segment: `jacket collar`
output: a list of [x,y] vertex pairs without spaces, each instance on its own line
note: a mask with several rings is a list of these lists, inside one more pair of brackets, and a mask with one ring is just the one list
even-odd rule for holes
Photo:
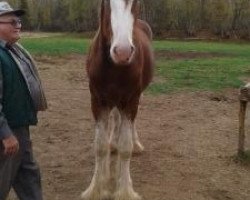
[[6,44],[8,43],[4,40],[0,39],[0,46],[4,48],[6,48]]

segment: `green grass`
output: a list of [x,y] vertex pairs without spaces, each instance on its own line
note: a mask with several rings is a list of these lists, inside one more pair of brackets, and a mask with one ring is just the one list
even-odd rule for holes
[[156,62],[156,76],[160,77],[160,81],[153,83],[150,87],[149,91],[155,94],[162,93],[166,93],[183,90],[195,91],[196,90],[221,90],[225,88],[238,88],[243,84],[242,77],[250,77],[250,44],[231,43],[190,41],[155,41],[154,44],[155,51],[164,51],[183,52],[181,53],[189,52],[209,53],[218,54],[218,56],[213,57],[209,57],[189,59],[169,59],[159,58]]
[[222,57],[222,58],[203,59],[183,60],[161,60],[157,61],[156,70],[156,75],[161,77],[161,81],[158,83],[151,84],[150,91],[154,93],[163,93],[170,92],[178,90],[220,90],[224,88],[237,88],[243,84],[240,78],[246,76],[250,77],[250,59],[244,59],[235,57],[229,58]]
[[47,37],[35,38],[22,38],[20,42],[23,45],[33,54],[36,55],[42,55],[61,56],[73,53],[78,53],[83,54],[87,52],[90,43],[90,39],[85,39],[78,37],[73,37],[70,35],[62,35],[58,36]]
[[[198,90],[221,90],[225,88],[238,88],[243,84],[242,77],[250,78],[250,43],[244,42],[239,43],[227,42],[215,42],[193,41],[165,41],[154,41],[153,44],[155,51],[179,52],[192,54],[193,53],[209,53],[218,54],[218,56],[211,57],[200,57],[180,59],[172,58],[157,57],[155,72],[156,77],[155,80],[148,90],[151,94],[167,93],[185,90],[193,91]],[[80,37],[79,34],[62,34],[54,36],[38,38],[22,38],[21,43],[34,55],[39,55],[62,56],[73,53],[86,54],[91,40]]]
[[153,42],[154,48],[156,51],[165,50],[169,51],[186,52],[205,52],[214,53],[225,54],[241,56],[245,56],[250,58],[250,43],[244,42],[232,43],[234,42],[212,42],[206,41],[208,42],[202,41],[178,41],[172,40],[170,41],[155,41]]

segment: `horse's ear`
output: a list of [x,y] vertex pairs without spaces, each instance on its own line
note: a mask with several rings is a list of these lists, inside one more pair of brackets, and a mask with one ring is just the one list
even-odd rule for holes
[[110,0],[101,0],[99,19],[99,28],[100,32],[103,37],[109,38],[110,32],[110,8],[111,10],[110,5]]
[[132,12],[135,14],[136,18],[138,18],[140,14],[141,3],[140,0],[134,0],[134,3],[132,8]]
[[107,3],[106,4],[107,0],[103,0],[101,1],[100,12],[100,18],[101,20],[104,16],[105,12],[105,6]]
[[140,0],[136,0],[138,1],[136,2],[139,7],[141,6],[141,1]]
[[108,15],[109,4],[109,0],[103,0],[101,1],[100,12],[100,24],[102,27],[104,23],[105,25],[105,21]]

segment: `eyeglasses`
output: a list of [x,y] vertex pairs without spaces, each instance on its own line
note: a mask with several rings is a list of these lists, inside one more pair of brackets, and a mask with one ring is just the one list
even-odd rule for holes
[[14,19],[10,21],[0,21],[0,24],[11,24],[13,27],[20,26],[22,22],[21,19]]

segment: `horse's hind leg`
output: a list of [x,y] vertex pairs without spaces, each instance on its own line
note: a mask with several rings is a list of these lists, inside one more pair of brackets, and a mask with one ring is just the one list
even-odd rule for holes
[[[117,145],[119,138],[120,133],[121,117],[118,109],[116,108],[115,108],[111,111],[109,121],[110,140],[110,144],[111,152],[113,152],[113,153],[117,152]],[[135,153],[140,153],[145,149],[139,140],[138,134],[136,129],[136,125],[135,120],[132,124],[132,132],[133,148],[134,146],[133,151]]]
[[84,200],[106,200],[110,199],[110,194],[108,186],[109,186],[110,172],[110,154],[109,141],[108,124],[109,110],[106,110],[101,113],[99,118],[97,119],[95,127],[95,168],[93,177],[90,185],[87,190],[84,191],[81,196]]
[[133,152],[135,153],[139,153],[143,152],[144,148],[142,144],[140,143],[138,135],[136,128],[136,125],[135,120],[132,125],[132,129],[133,145],[134,145]]
[[109,141],[110,147],[112,153],[116,153],[117,151],[117,145],[119,138],[120,133],[121,117],[118,109],[116,108],[115,108],[111,111],[109,119],[109,127],[110,137]]
[[[133,141],[134,147],[133,152],[135,153],[139,153],[143,152],[144,148],[140,141],[139,140],[138,133],[136,127],[136,122],[134,119],[132,126]],[[143,96],[143,94],[141,94],[139,102],[141,103]]]

